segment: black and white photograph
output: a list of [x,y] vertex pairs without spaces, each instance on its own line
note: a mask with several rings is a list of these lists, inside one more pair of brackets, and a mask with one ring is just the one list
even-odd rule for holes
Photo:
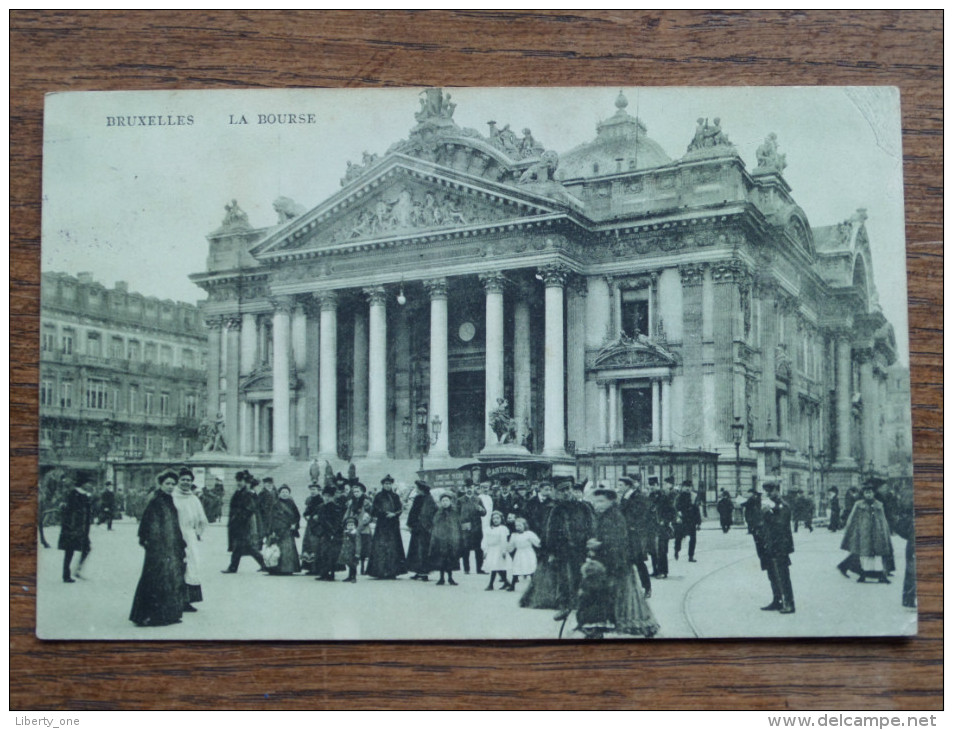
[[632,87],[73,92],[46,95],[43,138],[36,632],[49,640],[608,640],[892,636],[918,633],[900,96],[894,87]]

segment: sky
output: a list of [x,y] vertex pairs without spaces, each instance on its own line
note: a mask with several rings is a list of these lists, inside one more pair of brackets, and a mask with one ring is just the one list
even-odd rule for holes
[[[255,227],[275,225],[274,199],[285,195],[310,210],[339,189],[348,159],[359,163],[363,150],[381,155],[414,127],[420,89],[349,90],[249,90],[56,93],[47,96],[44,127],[42,269],[73,274],[88,271],[106,287],[125,280],[133,292],[193,303],[206,297],[187,277],[204,270],[208,247],[205,236],[222,224],[225,204],[235,198]],[[595,137],[597,122],[612,116],[620,89],[628,97],[628,112],[644,121],[648,133],[674,160],[682,156],[692,138],[697,117],[721,118],[721,125],[750,170],[756,166],[755,151],[770,131],[777,133],[779,150],[788,157],[784,176],[813,227],[831,225],[847,219],[858,208],[866,208],[875,284],[883,311],[896,329],[900,361],[909,363],[899,94],[893,87],[611,87],[598,88],[450,88],[456,124],[486,133],[489,119],[519,132],[528,126],[538,142],[561,153]],[[107,118],[131,115],[183,119],[184,124],[120,127]],[[259,124],[259,114],[313,114],[313,124]]]

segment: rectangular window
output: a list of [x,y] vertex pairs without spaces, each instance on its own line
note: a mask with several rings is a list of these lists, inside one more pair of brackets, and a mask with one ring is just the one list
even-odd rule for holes
[[139,342],[135,340],[130,340],[128,344],[128,359],[132,361],[139,361],[141,358],[141,346]]
[[51,429],[47,428],[41,428],[39,433],[40,443],[41,446],[48,446],[52,445],[53,441],[53,433]]
[[65,408],[72,408],[72,382],[62,382],[60,388],[60,407]]
[[190,448],[190,439],[184,437],[181,442],[182,453],[187,455],[191,453]]
[[93,357],[102,357],[102,347],[100,334],[97,332],[88,332],[87,334],[86,355]]
[[144,413],[151,415],[153,413],[155,396],[154,392],[150,391],[145,391],[144,409]]
[[627,337],[634,338],[639,335],[646,336],[650,335],[649,289],[622,291],[621,317],[622,321],[622,331]]
[[47,325],[43,327],[41,339],[41,350],[45,352],[50,352],[56,350],[56,330],[55,326]]
[[621,388],[622,404],[623,434],[623,443],[627,446],[636,446],[651,443],[652,437],[652,400],[651,387]]
[[159,414],[164,416],[169,414],[170,396],[169,392],[161,392],[159,399]]
[[162,345],[160,352],[160,361],[161,365],[166,366],[173,366],[173,351],[171,346],[167,345]]
[[86,444],[88,448],[93,448],[97,446],[97,433],[94,431],[88,431],[87,434],[87,444]]
[[139,438],[137,434],[128,434],[126,439],[127,443],[127,448],[131,451],[137,450],[139,447]]
[[54,393],[55,385],[53,380],[42,380],[40,386],[40,406],[52,406],[54,403]]
[[144,349],[145,357],[145,361],[151,363],[155,364],[157,360],[157,347],[155,343],[146,343]]
[[90,409],[105,410],[109,408],[109,394],[110,390],[108,382],[104,380],[94,379],[87,380],[86,391],[86,407]]
[[73,352],[74,331],[71,329],[64,329],[62,333],[61,344],[62,353],[69,355]]
[[113,336],[110,341],[110,346],[109,357],[115,359],[124,359],[125,351],[123,339],[121,337]]
[[72,443],[72,431],[65,429],[56,432],[56,443],[59,448],[69,448]]
[[145,451],[150,454],[154,451],[155,443],[155,437],[151,435],[147,435],[145,438]]
[[194,352],[190,349],[184,349],[182,352],[182,363],[183,367],[190,368],[195,368],[195,359]]
[[171,449],[171,438],[164,436],[161,439],[161,451],[164,453],[169,453]]
[[131,414],[137,413],[139,405],[139,388],[136,384],[129,387],[128,400],[128,412]]
[[195,394],[187,394],[184,399],[184,415],[188,417],[195,418],[197,414],[197,398]]

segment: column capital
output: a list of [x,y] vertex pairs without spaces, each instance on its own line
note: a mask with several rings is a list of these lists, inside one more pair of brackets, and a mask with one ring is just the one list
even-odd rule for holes
[[578,297],[587,297],[588,293],[588,281],[586,277],[580,274],[572,273],[567,280],[566,285],[570,293]]
[[269,301],[274,309],[275,313],[290,314],[295,306],[294,298],[289,296],[279,296],[277,297],[270,297]]
[[320,303],[313,297],[305,297],[300,300],[300,303],[304,312],[307,317],[317,317],[320,313]]
[[552,264],[544,266],[538,268],[538,275],[543,281],[546,288],[561,288],[565,286],[568,278],[573,272],[567,266],[560,264]]
[[222,316],[222,323],[225,328],[231,332],[234,331],[236,332],[240,330],[242,318],[238,313]]
[[225,318],[219,315],[206,317],[204,321],[205,325],[208,329],[215,330],[222,329],[225,325]]
[[479,278],[483,285],[487,293],[503,293],[506,283],[506,279],[501,272],[488,272],[479,274]]
[[700,286],[704,278],[704,274],[707,264],[702,262],[701,264],[683,264],[678,267],[682,285],[685,286]]
[[381,305],[386,303],[387,292],[384,286],[375,286],[371,287],[366,287],[362,289],[363,293],[367,299],[370,305]]
[[739,258],[735,258],[725,261],[718,262],[711,264],[712,277],[713,281],[720,283],[731,283],[735,282],[740,284],[747,283],[751,277],[751,273],[747,264]]
[[446,299],[448,295],[448,281],[446,277],[439,277],[441,278],[428,279],[424,280],[423,284],[427,291],[431,300],[438,299]]
[[338,305],[338,295],[336,290],[326,290],[326,291],[313,292],[312,296],[319,306],[321,311],[336,310]]

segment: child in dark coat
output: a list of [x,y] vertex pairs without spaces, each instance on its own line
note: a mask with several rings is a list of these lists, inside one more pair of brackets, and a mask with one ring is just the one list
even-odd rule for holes
[[344,582],[356,583],[356,577],[357,567],[360,561],[361,555],[361,548],[362,538],[358,521],[355,517],[347,517],[345,521],[342,547],[339,562],[345,565],[348,571],[348,575]]

